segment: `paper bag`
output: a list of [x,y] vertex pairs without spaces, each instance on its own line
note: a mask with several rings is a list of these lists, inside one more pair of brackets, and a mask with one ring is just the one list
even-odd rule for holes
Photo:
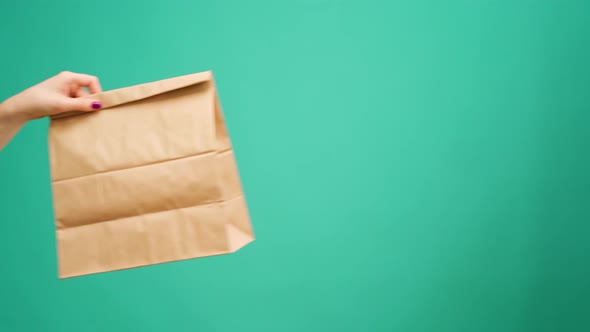
[[229,135],[225,125],[212,72],[208,71],[99,93],[92,96],[103,103],[103,110],[87,113],[77,112],[51,117],[49,131],[49,146],[53,201],[56,228],[59,278],[64,278],[195,258],[232,253],[254,240],[254,236]]

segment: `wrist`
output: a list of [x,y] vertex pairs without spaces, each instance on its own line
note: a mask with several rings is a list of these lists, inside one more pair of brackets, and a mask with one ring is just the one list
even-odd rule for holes
[[25,113],[20,111],[15,102],[13,97],[12,97],[0,103],[0,117],[6,121],[22,125],[23,125],[30,120]]

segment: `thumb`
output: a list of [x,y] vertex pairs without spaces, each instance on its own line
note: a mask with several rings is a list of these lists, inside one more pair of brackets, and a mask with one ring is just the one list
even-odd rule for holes
[[77,98],[69,98],[65,101],[65,105],[66,111],[94,111],[98,110],[102,108],[102,104],[100,101],[87,98],[83,97]]

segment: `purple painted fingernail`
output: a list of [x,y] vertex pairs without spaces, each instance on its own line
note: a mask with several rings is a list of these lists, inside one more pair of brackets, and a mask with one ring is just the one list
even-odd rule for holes
[[94,101],[96,102],[92,102],[91,107],[94,109],[100,109],[102,106],[100,102]]

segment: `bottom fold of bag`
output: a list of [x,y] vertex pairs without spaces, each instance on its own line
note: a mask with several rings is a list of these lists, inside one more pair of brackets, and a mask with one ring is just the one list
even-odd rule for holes
[[77,227],[61,229],[57,231],[57,239],[59,267],[59,278],[66,278],[190,259],[233,253],[254,240],[254,236],[250,223],[246,203],[243,195],[232,199],[220,202],[154,213]]

